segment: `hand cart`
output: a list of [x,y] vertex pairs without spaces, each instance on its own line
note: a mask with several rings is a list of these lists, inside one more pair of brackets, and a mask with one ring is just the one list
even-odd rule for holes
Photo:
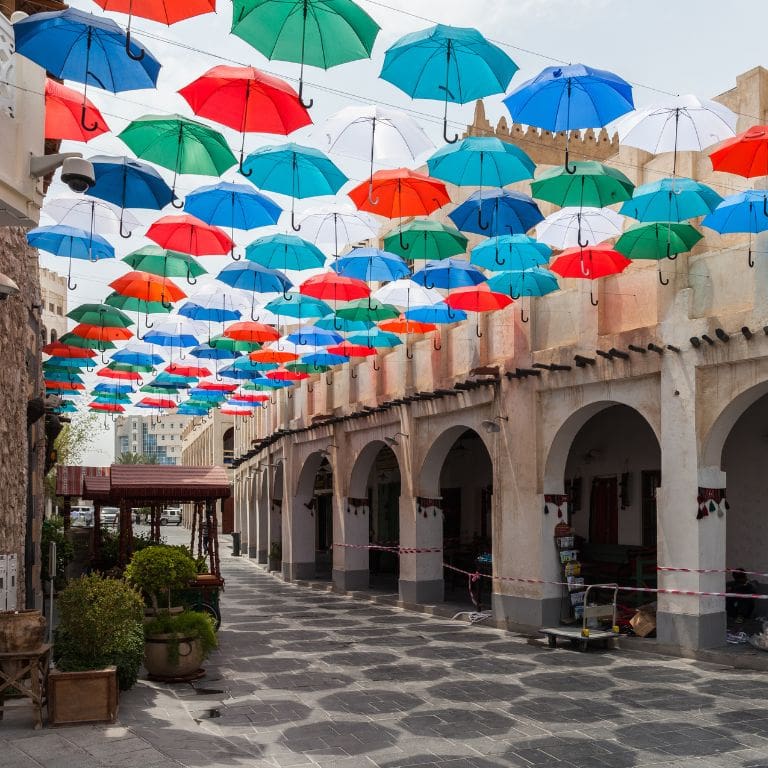
[[219,601],[219,592],[224,588],[224,579],[214,574],[201,574],[193,581],[189,585],[185,590],[174,591],[174,596],[178,597],[186,609],[208,613],[213,618],[216,630],[220,628],[221,620]]
[[[539,631],[547,637],[548,645],[552,648],[556,647],[558,638],[569,640],[572,646],[578,645],[580,651],[586,651],[590,643],[601,642],[605,648],[619,635],[619,628],[616,621],[618,585],[614,584],[589,585],[584,592],[583,616],[581,626],[543,628]],[[609,591],[613,594],[611,602],[597,603],[590,602],[590,594],[598,590]],[[611,625],[611,630],[588,627],[588,621],[606,619],[610,617]]]

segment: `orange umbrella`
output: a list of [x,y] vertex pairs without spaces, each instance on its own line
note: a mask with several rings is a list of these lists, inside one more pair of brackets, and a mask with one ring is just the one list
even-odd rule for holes
[[275,363],[280,364],[298,359],[299,355],[295,353],[287,351],[282,351],[275,349],[266,348],[249,353],[249,357],[253,362],[268,363]]
[[131,271],[109,284],[118,294],[138,299],[145,302],[161,302],[166,306],[187,296],[175,283],[169,279],[146,272],[136,271]]
[[[83,94],[47,78],[45,85],[45,116],[44,139],[65,139],[85,142],[110,130],[105,120],[99,111],[89,99],[83,99]],[[84,129],[83,124],[96,127],[89,130]],[[83,105],[85,110],[83,116]]]
[[62,390],[77,391],[85,389],[85,385],[78,382],[56,382],[47,380],[43,383],[46,388]]
[[58,357],[71,358],[88,358],[95,357],[97,353],[91,349],[74,346],[63,343],[59,341],[55,341],[48,344],[42,348],[42,352],[46,354]]
[[298,381],[309,378],[309,374],[304,372],[296,371],[292,371],[285,369],[276,369],[278,370],[269,371],[265,374],[267,378],[283,381]]
[[279,332],[274,328],[265,324],[252,321],[242,321],[231,324],[225,331],[223,335],[237,341],[244,341],[252,343],[260,343],[279,340],[280,336]]
[[406,334],[410,333],[419,334],[423,334],[432,331],[437,330],[437,326],[431,323],[427,323],[406,319],[405,315],[401,314],[398,318],[389,320],[383,321],[378,324],[381,330],[398,334]]
[[428,215],[450,202],[445,184],[439,180],[406,168],[383,170],[373,173],[371,194],[369,198],[369,181],[367,180],[350,191],[349,195],[359,210],[363,210],[392,219],[401,217]]
[[106,327],[95,325],[81,324],[72,329],[72,333],[83,338],[100,342],[109,341],[123,341],[131,338],[133,334],[129,329],[118,327]]

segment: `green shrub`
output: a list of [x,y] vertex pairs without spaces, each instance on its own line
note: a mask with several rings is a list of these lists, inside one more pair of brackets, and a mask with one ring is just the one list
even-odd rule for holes
[[[103,573],[112,572],[117,568],[119,556],[119,532],[102,529],[101,536],[101,544],[99,557],[95,559],[93,565],[94,569]],[[140,551],[149,547],[158,545],[150,537],[149,533],[139,533],[133,535],[132,546],[132,553]]]
[[156,612],[159,608],[159,597],[163,597],[170,608],[170,594],[172,589],[182,589],[195,579],[197,572],[196,563],[184,546],[167,546],[159,545],[149,547],[134,554],[125,572],[126,579],[149,597]]
[[52,575],[49,560],[49,547],[52,542],[56,542],[56,560],[54,578],[54,585],[57,590],[62,589],[66,583],[65,572],[66,567],[74,556],[74,549],[72,543],[64,534],[62,518],[54,516],[43,521],[41,536],[41,580],[45,583],[49,582]]
[[162,634],[168,634],[174,636],[175,642],[168,644],[168,659],[173,664],[177,664],[179,659],[179,647],[178,640],[190,637],[200,639],[205,659],[217,645],[213,618],[206,613],[194,611],[185,611],[177,614],[171,614],[167,612],[161,612],[154,618],[144,625],[144,633],[145,637]]
[[54,654],[58,667],[64,671],[77,671],[102,668],[113,664],[117,667],[118,681],[121,689],[125,690],[135,683],[143,657],[143,604],[139,593],[123,580],[105,578],[99,574],[93,574],[70,581],[59,597],[58,605],[60,620],[56,633]]

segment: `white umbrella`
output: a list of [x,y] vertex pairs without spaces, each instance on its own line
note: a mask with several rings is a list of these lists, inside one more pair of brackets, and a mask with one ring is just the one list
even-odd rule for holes
[[713,101],[703,100],[693,95],[684,95],[668,99],[644,109],[631,112],[614,122],[612,126],[618,133],[621,144],[637,148],[655,154],[675,152],[674,166],[678,151],[699,151],[735,135],[737,115],[725,106]]
[[399,308],[419,306],[429,306],[442,302],[443,296],[435,289],[428,289],[408,278],[403,278],[388,283],[377,290],[371,296],[380,302],[394,305]]
[[324,128],[326,139],[326,151],[349,155],[370,160],[370,177],[369,198],[372,194],[372,177],[374,169],[374,162],[398,162],[403,158],[409,158],[413,161],[422,154],[434,149],[434,144],[414,119],[400,110],[373,105],[353,106],[345,108],[328,119]]
[[572,247],[593,245],[610,238],[620,236],[625,218],[609,208],[581,208],[574,206],[561,209],[547,217],[536,226],[536,237],[538,241],[560,250]]
[[306,210],[301,219],[302,235],[320,248],[323,252],[338,255],[340,246],[357,243],[376,237],[380,228],[378,221],[371,215],[346,204],[335,204]]
[[134,229],[140,226],[138,219],[131,213],[106,201],[82,195],[76,196],[62,196],[46,200],[41,212],[57,223],[81,229],[91,233],[106,234],[121,234],[126,231],[130,233]]

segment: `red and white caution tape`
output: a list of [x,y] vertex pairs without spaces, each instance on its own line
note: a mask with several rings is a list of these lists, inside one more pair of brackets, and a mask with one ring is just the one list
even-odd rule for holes
[[745,570],[738,568],[716,569],[699,569],[663,566],[657,566],[657,571],[668,572],[695,573],[698,574],[713,574],[738,572],[750,575],[768,578],[768,573],[755,571]]
[[334,544],[333,547],[357,549],[367,549],[371,550],[392,552],[398,554],[427,554],[442,553],[442,548],[414,548],[394,546],[390,546],[375,544],[362,545],[344,544]]

